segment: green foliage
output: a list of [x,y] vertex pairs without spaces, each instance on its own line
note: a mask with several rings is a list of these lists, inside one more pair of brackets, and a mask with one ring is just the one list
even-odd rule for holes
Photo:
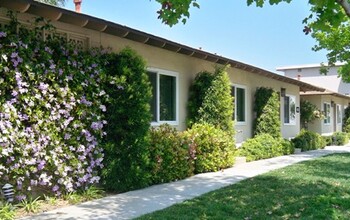
[[295,150],[293,143],[290,141],[286,139],[281,138],[280,141],[282,148],[283,154],[286,155],[293,154],[294,152],[294,148]]
[[332,136],[333,144],[333,145],[340,146],[347,144],[349,142],[349,138],[347,133],[343,132],[335,132],[335,134],[334,132]]
[[280,109],[280,101],[279,94],[271,88],[259,87],[255,93],[254,110],[256,113],[256,118],[254,121],[254,135],[265,134],[269,134],[275,138],[281,138],[281,130],[280,113],[279,115]]
[[157,2],[161,4],[161,9],[156,12],[159,14],[158,19],[161,19],[163,23],[164,23],[170,26],[170,27],[176,24],[181,20],[182,23],[185,24],[187,20],[190,16],[189,10],[191,6],[194,7],[199,8],[199,4],[194,0],[156,0]]
[[194,169],[194,158],[190,157],[189,146],[184,139],[183,135],[174,128],[167,124],[164,124],[157,128],[152,128],[150,134],[150,159],[152,178],[152,183],[160,183],[183,179],[189,176],[193,175]]
[[145,69],[145,63],[142,58],[129,48],[122,50],[119,54],[112,54],[106,55],[106,61],[105,70],[108,76],[107,83],[105,87],[105,91],[109,96],[109,100],[106,104],[107,108],[107,112],[106,117],[108,124],[106,128],[107,134],[104,145],[105,151],[105,167],[102,173],[104,187],[108,190],[118,191],[119,192],[139,188],[146,186],[150,183],[150,174],[148,173],[149,153],[149,143],[147,136],[150,126],[151,116],[149,102],[151,98],[151,89]]
[[303,128],[307,128],[308,123],[309,123],[315,120],[316,119],[320,119],[322,118],[322,114],[320,110],[313,104],[310,101],[306,100],[301,100],[300,103],[300,119],[301,125]]
[[343,128],[342,128],[344,132],[349,133],[350,133],[350,106],[347,106],[344,111],[343,126]]
[[34,199],[32,198],[23,200],[18,204],[16,206],[23,209],[28,213],[35,213],[39,210],[41,205],[39,199],[41,197],[38,197]]
[[232,118],[234,106],[233,105],[233,99],[231,95],[231,91],[230,82],[229,78],[224,68],[217,68],[214,73],[204,72],[198,73],[193,83],[190,88],[189,98],[188,105],[188,127],[190,127],[196,123],[208,123],[213,125],[231,134],[234,134],[233,127],[233,122]]
[[9,203],[3,204],[0,203],[0,219],[3,220],[14,220],[15,218],[15,207],[14,207],[10,204]]
[[323,149],[326,145],[326,141],[322,137],[320,134],[310,131],[303,129],[302,129],[298,135],[292,140],[293,143],[295,148],[301,148],[303,152],[304,151],[319,149]]
[[326,144],[326,146],[330,146],[333,145],[333,141],[332,136],[322,136],[323,139]]
[[234,164],[234,157],[235,147],[233,139],[231,135],[224,131],[220,129],[216,128],[210,124],[194,124],[191,129],[184,132],[185,136],[189,142],[191,152],[195,152],[195,173],[199,173],[215,171],[229,167]]
[[[98,170],[102,168],[103,150],[100,144],[104,133],[104,114],[102,102],[106,97],[103,93],[104,72],[98,64],[99,60],[98,51],[78,51],[74,45],[59,37],[51,27],[41,19],[36,19],[32,29],[28,29],[18,23],[15,14],[9,13],[10,20],[9,25],[0,27],[0,43],[1,47],[0,66],[0,185],[7,183],[12,184],[16,190],[15,198],[20,201],[24,199],[34,191],[38,193],[49,192],[56,195],[77,190],[88,185],[99,181]],[[44,31],[47,35],[46,40],[41,40],[37,37],[42,35]]]
[[253,138],[249,139],[243,143],[241,147],[238,151],[238,155],[247,157],[247,161],[252,161],[280,156],[293,153],[294,149],[291,143],[287,140],[280,138],[273,138],[270,134],[263,134],[257,135]]

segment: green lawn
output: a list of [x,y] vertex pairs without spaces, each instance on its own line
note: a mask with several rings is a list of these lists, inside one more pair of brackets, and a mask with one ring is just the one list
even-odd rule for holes
[[206,194],[202,196],[168,208],[160,211],[143,216],[137,219],[244,219],[242,220],[258,219],[350,219],[350,154],[336,154],[297,164],[246,180],[234,185],[229,186]]

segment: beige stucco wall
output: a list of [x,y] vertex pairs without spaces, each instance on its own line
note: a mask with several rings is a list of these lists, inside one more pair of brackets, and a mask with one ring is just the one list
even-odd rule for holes
[[[285,83],[269,78],[257,75],[252,73],[237,69],[231,68],[228,71],[230,77],[231,83],[246,87],[247,97],[247,122],[244,124],[236,124],[237,135],[237,141],[241,140],[245,140],[253,135],[252,125],[254,117],[253,105],[255,92],[258,87],[269,87],[279,92],[282,88],[286,88],[286,94],[292,95],[296,97],[297,108],[300,102],[299,97],[299,87],[291,84]],[[283,98],[280,98],[280,108],[281,128],[282,136],[286,138],[295,137],[300,130],[300,124],[298,123],[300,120],[300,115],[298,112],[296,115],[296,125],[286,125],[283,123],[284,119],[283,111]]]
[[309,101],[315,105],[322,111],[324,110],[323,107],[323,103],[330,103],[330,105],[333,101],[334,103],[333,107],[331,104],[330,115],[330,124],[325,124],[323,119],[321,120],[315,120],[311,123],[309,123],[308,129],[323,135],[329,135],[336,131],[342,131],[342,122],[338,123],[336,120],[337,115],[336,110],[336,105],[340,105],[341,107],[341,118],[343,118],[344,114],[344,109],[348,106],[349,100],[345,98],[335,96],[331,95],[306,95],[308,96],[303,95],[301,98]]
[[[160,69],[177,73],[179,82],[179,114],[178,124],[176,125],[177,129],[182,130],[186,129],[186,108],[187,104],[189,87],[194,78],[196,73],[206,70],[213,71],[215,66],[214,63],[184,55],[125,39],[103,33],[58,22],[53,22],[53,25],[59,30],[71,34],[77,34],[88,39],[88,43],[90,47],[99,47],[100,45],[106,48],[109,47],[114,51],[119,51],[128,46],[135,50],[145,59],[148,67]],[[253,106],[254,94],[257,87],[270,87],[280,92],[281,88],[286,88],[286,93],[296,97],[297,108],[299,105],[299,87],[291,84],[285,83],[272,79],[235,68],[229,68],[228,71],[231,83],[246,87],[246,104],[247,118],[246,123],[235,125],[237,131],[237,141],[239,142],[252,137]],[[283,137],[287,138],[296,136],[300,129],[299,123],[295,125],[285,125],[282,123],[282,131]],[[25,21],[31,17],[24,14],[20,14],[18,19]],[[283,99],[281,100],[281,122],[283,122]],[[299,112],[296,116],[297,123],[299,120]],[[0,18],[3,13],[0,9]]]

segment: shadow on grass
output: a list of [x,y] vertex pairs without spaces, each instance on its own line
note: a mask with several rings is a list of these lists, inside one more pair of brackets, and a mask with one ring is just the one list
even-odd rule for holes
[[239,183],[212,192],[199,197],[154,213],[149,215],[143,216],[138,219],[247,219],[350,219],[350,185],[349,181],[350,167],[350,154],[339,154],[320,158],[315,160],[302,163],[239,182]]

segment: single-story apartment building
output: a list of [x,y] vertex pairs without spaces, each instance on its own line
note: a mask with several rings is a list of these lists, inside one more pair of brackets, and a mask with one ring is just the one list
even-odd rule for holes
[[328,73],[325,75],[320,73],[321,65],[319,64],[312,64],[278,67],[277,70],[283,72],[285,76],[325,88],[327,89],[323,92],[317,91],[301,92],[300,95],[301,99],[311,101],[317,108],[321,110],[324,116],[323,120],[316,120],[309,124],[308,129],[323,135],[329,135],[337,131],[342,131],[344,113],[344,109],[350,105],[350,84],[342,81],[338,74],[338,68],[343,64],[337,63],[333,66],[328,67]]
[[[154,96],[152,107],[153,119],[152,125],[156,126],[163,123],[168,123],[180,130],[186,129],[186,112],[190,86],[196,74],[202,71],[213,71],[216,65],[231,65],[227,70],[235,96],[236,111],[235,115],[236,141],[239,143],[253,136],[253,121],[254,117],[253,104],[255,90],[259,87],[269,87],[281,93],[280,102],[281,135],[286,138],[295,137],[300,130],[300,117],[299,112],[300,92],[325,92],[325,89],[311,84],[287,77],[247,64],[175,42],[102,19],[30,0],[0,0],[0,25],[5,25],[9,20],[6,16],[7,10],[18,11],[18,20],[25,25],[30,25],[29,21],[38,16],[50,20],[52,25],[56,27],[59,34],[83,49],[94,47],[108,47],[115,51],[119,51],[126,47],[131,47],[147,61],[149,75],[153,86]],[[167,115],[162,115],[160,104],[160,97],[169,100]],[[45,39],[45,31],[41,37]],[[169,88],[165,90],[159,88]]]

